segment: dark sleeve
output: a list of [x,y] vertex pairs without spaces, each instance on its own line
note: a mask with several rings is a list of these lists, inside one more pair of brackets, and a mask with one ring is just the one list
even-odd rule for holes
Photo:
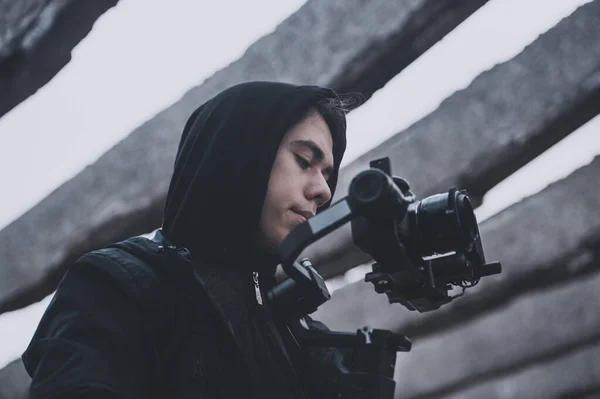
[[72,266],[61,282],[34,335],[33,339],[22,357],[26,370],[32,378],[29,398],[123,398],[132,399],[149,397],[146,387],[149,368],[151,364],[149,342],[144,326],[145,320],[134,295],[132,285],[137,282],[131,273],[114,260],[102,255],[86,255]]

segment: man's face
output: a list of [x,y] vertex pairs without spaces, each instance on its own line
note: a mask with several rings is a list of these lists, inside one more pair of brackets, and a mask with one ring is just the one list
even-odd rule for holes
[[333,170],[332,137],[327,124],[323,118],[317,111],[313,111],[302,121],[290,130],[280,145],[271,171],[268,187],[259,225],[259,244],[269,252],[276,253],[281,242],[294,227],[317,213],[317,208],[328,202],[331,198],[331,192],[326,182]]

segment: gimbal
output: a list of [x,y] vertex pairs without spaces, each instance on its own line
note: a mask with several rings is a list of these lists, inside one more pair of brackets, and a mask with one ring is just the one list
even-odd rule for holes
[[[359,329],[356,333],[311,330],[303,326],[302,319],[332,297],[323,279],[308,260],[295,261],[306,247],[350,221],[353,243],[375,260],[371,272],[365,276],[365,281],[373,283],[376,293],[385,293],[391,303],[400,303],[408,309],[423,312],[432,311],[462,295],[465,289],[478,283],[482,277],[500,273],[502,268],[499,262],[486,263],[477,222],[467,192],[453,188],[447,193],[433,195],[417,202],[406,180],[392,176],[389,158],[384,158],[370,162],[370,168],[360,173],[351,180],[347,196],[293,229],[279,246],[283,270],[290,278],[272,288],[268,294],[275,312],[288,319],[294,327],[294,337],[304,345],[355,348],[352,363],[340,380],[343,387],[340,398],[392,398],[395,386],[393,376],[397,351],[411,351],[411,342],[405,336],[384,330]],[[455,287],[462,287],[462,294],[454,296],[448,294]]]

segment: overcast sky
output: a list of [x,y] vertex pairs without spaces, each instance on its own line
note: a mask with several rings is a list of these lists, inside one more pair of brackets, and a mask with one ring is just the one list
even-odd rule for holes
[[[73,50],[73,59],[56,77],[33,96],[0,119],[0,186],[2,190],[0,213],[0,230],[121,140],[136,127],[179,99],[186,91],[242,55],[249,45],[268,32],[305,2],[300,0],[225,0],[206,2],[191,0],[153,1],[141,0],[120,0],[118,5],[100,18],[89,35]],[[536,38],[588,0],[492,0],[374,95],[366,104],[349,115],[346,163],[433,111],[444,98],[465,87],[481,72],[511,58]],[[477,212],[479,222],[590,162],[595,154],[600,154],[600,118],[597,117],[490,191]],[[41,316],[49,301],[49,297],[38,304],[0,316],[0,368],[21,355],[30,339]]]

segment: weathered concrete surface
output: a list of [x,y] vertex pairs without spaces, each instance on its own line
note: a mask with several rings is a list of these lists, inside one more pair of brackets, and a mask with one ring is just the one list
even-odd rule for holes
[[[540,37],[514,58],[481,74],[465,89],[454,94],[444,101],[437,110],[345,167],[341,174],[336,196],[346,195],[350,179],[367,167],[370,160],[386,156],[391,157],[393,174],[407,178],[419,198],[447,190],[452,186],[465,187],[477,202],[492,187],[596,115],[600,109],[600,1],[594,1],[583,6]],[[353,267],[367,262],[370,258],[352,245],[349,224],[311,246],[306,252],[325,278],[337,275]]]
[[480,382],[450,395],[437,398],[450,399],[512,398],[525,399],[552,398],[569,399],[598,399],[600,395],[600,342],[581,348],[557,359],[552,359],[548,362],[521,370],[516,370],[510,374],[487,382]]
[[[428,339],[414,340],[413,351],[399,355],[395,376],[398,398],[437,397],[446,393],[458,391],[462,387],[496,377],[519,368],[545,362],[591,344],[600,342],[600,313],[597,308],[600,303],[600,272],[560,287],[533,293],[513,302],[506,307],[446,333],[438,334]],[[563,375],[570,374],[574,370],[562,370]],[[600,383],[600,373],[596,380]]]
[[75,0],[0,0],[0,117],[33,94],[56,75],[71,60],[71,51],[91,30],[95,21],[106,11],[117,4],[117,0],[97,0],[93,1]]
[[487,260],[500,260],[503,265],[502,274],[484,278],[478,286],[468,289],[464,296],[436,311],[422,314],[411,312],[399,304],[389,304],[386,296],[375,294],[371,284],[362,282],[353,284],[334,292],[331,300],[320,307],[314,316],[327,323],[331,328],[351,331],[365,324],[378,328],[385,328],[403,332],[412,337],[438,333],[442,329],[460,325],[468,319],[502,305],[529,290],[563,282],[600,268],[600,198],[597,187],[600,174],[600,155],[590,164],[581,168],[562,180],[508,208],[482,223],[481,228]]
[[342,91],[359,90],[366,98],[431,46],[483,4],[487,0],[472,0],[457,2],[446,0],[415,0],[399,2],[384,0],[312,0],[277,27],[276,31],[253,44],[241,58],[190,91],[178,102],[138,128],[99,160],[59,188],[31,210],[0,232],[0,313],[27,305],[51,292],[69,264],[82,254],[128,236],[148,232],[160,225],[162,209],[178,141],[185,121],[195,107],[228,86],[247,80],[270,80],[327,85]]
[[4,368],[0,370],[0,399],[27,399],[27,392],[31,379],[27,373],[21,360],[17,359]]

